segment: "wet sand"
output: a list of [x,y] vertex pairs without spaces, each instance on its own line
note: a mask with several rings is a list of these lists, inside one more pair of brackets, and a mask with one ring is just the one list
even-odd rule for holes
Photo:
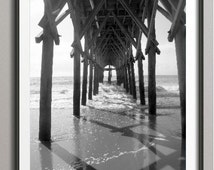
[[38,141],[39,109],[31,109],[31,170],[53,170],[87,169],[110,170],[170,170],[185,169],[184,147],[184,143],[181,138],[180,114],[179,99],[177,95],[173,95],[162,92],[158,93],[158,102],[157,116],[149,116],[147,106],[140,106],[138,101],[133,100],[131,96],[125,93],[125,91],[120,87],[105,84],[100,86],[100,92],[98,96],[93,96],[93,100],[88,102],[86,107],[81,106],[81,118],[77,118],[72,115],[72,108],[66,109],[52,109],[52,142],[41,143]]

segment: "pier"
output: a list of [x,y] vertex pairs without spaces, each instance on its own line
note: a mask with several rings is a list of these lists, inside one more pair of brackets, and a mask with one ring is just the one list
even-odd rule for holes
[[[184,153],[186,134],[186,44],[186,27],[185,0],[77,0],[60,0],[56,1],[48,0],[44,0],[44,15],[38,24],[44,30],[35,37],[36,43],[42,43],[42,53],[41,76],[40,93],[39,122],[38,137],[41,142],[42,149],[50,150],[50,144],[52,140],[52,126],[54,119],[52,119],[52,110],[51,106],[52,98],[53,54],[54,46],[60,45],[60,36],[57,27],[66,17],[70,17],[70,21],[74,28],[74,40],[71,44],[71,53],[67,55],[73,60],[73,106],[71,111],[73,124],[70,128],[73,128],[73,134],[78,129],[77,139],[81,141],[73,141],[74,145],[70,144],[62,144],[66,146],[71,145],[78,149],[83,146],[74,146],[83,140],[85,139],[81,135],[81,128],[89,126],[96,126],[97,131],[92,128],[93,133],[100,131],[107,133],[104,137],[113,135],[134,138],[142,150],[144,144],[150,153],[145,154],[147,155],[154,156],[153,161],[144,160],[146,163],[142,167],[136,163],[133,164],[134,169],[156,169],[168,167],[166,161],[172,152],[172,158],[179,159],[180,155],[182,159],[178,166],[176,162],[169,166],[175,169],[179,167],[185,167],[185,153]],[[180,108],[178,108],[181,131],[179,140],[170,137],[163,138],[168,132],[164,124],[159,127],[159,123],[165,123],[158,118],[159,109],[157,105],[156,74],[156,59],[162,51],[156,38],[156,31],[159,27],[156,24],[156,15],[157,11],[172,23],[168,33],[168,41],[175,44],[179,90]],[[104,90],[108,86],[122,87],[123,91],[119,88],[121,94],[128,95],[123,98],[130,100],[133,109],[137,100],[141,109],[147,109],[146,116],[146,121],[134,121],[130,114],[114,115],[114,111],[110,103],[108,109],[103,111],[107,113],[105,115],[100,111],[92,116],[82,112],[82,107],[91,106],[91,102],[100,103],[106,105],[99,96],[103,91],[107,97],[108,93]],[[109,165],[92,166],[91,162],[96,161],[94,156],[93,158],[82,158],[78,157],[78,151],[71,151],[75,153],[72,157],[64,148],[66,153],[61,156],[69,155],[63,159],[67,164],[70,157],[72,161],[78,158],[82,169],[106,169]],[[119,165],[113,164],[114,168],[119,167],[120,161],[127,166],[124,160],[128,160],[129,153],[135,152],[127,139],[124,145],[128,147],[129,151],[116,153],[110,156],[127,157],[124,159],[117,159]],[[97,120],[96,115],[102,120],[107,114],[115,122],[122,120],[127,122],[126,126],[120,125],[119,127]],[[148,90],[146,95],[145,88],[144,63],[148,61]],[[60,142],[53,144],[53,152],[60,157]],[[155,137],[168,141],[168,145],[159,141],[153,143],[158,146],[150,145]],[[116,71],[116,84],[112,80],[112,71]],[[107,85],[104,81],[104,72],[108,72],[108,78]],[[133,127],[142,128],[139,133],[132,130]],[[141,44],[142,37],[146,38],[145,47]],[[161,149],[165,148],[169,147],[167,153],[163,153]],[[66,4],[69,8],[65,11],[61,11]],[[134,66],[136,62],[139,72],[135,71]],[[109,97],[105,102],[115,102]],[[110,147],[109,140],[103,144]],[[87,142],[94,142],[94,140],[87,138]],[[103,155],[103,161],[110,157]],[[81,125],[84,121],[91,125]],[[84,37],[84,50],[81,42]],[[154,163],[160,159],[161,164]],[[137,51],[134,56],[133,47]],[[157,132],[152,136],[151,131]],[[96,134],[94,136],[102,141]],[[137,76],[140,81],[135,81]],[[143,132],[145,127],[148,132]],[[139,154],[138,158],[143,159]],[[83,71],[81,76],[81,66]],[[96,148],[95,152],[100,152]],[[160,155],[155,158],[155,154]],[[169,118],[164,121],[170,121]],[[142,112],[138,109],[138,113]],[[175,131],[179,130],[175,127]],[[179,144],[179,147],[174,145]]]

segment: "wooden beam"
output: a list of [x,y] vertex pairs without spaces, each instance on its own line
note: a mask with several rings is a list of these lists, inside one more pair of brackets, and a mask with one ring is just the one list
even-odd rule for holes
[[84,56],[84,59],[89,60],[93,63],[98,65],[99,68],[102,69],[102,65],[101,67],[100,64],[95,61],[95,59],[90,56],[87,52],[83,52],[78,46],[75,46],[75,50],[79,53],[80,53],[83,58]]
[[59,36],[55,21],[55,18],[53,14],[52,13],[52,6],[50,0],[44,0],[45,8],[45,15],[47,16],[49,25],[50,25],[51,33],[54,39],[56,45],[59,45]]
[[114,29],[115,28],[111,28],[114,33],[119,41],[120,43],[123,47],[126,52],[128,51],[126,46],[125,45],[123,41]]
[[105,1],[106,0],[100,0],[100,2],[98,4],[93,10],[91,14],[87,19],[85,25],[84,23],[83,29],[80,33],[80,41],[84,35],[87,31],[91,25],[91,24],[93,21],[98,12],[99,12]]
[[178,6],[173,20],[169,33],[168,37],[168,41],[172,42],[179,28],[179,26],[183,12],[183,11],[185,7],[186,1],[184,0],[179,0]]
[[[49,1],[51,2],[52,14],[54,17],[55,18],[57,17],[65,5],[66,3],[66,1],[62,0],[58,0],[57,2]],[[48,24],[48,19],[44,14],[41,20],[40,20],[38,25],[43,28]]]
[[[176,0],[170,1],[172,0],[160,0],[166,10],[170,15],[172,18],[175,14],[178,3],[178,0],[174,1]],[[186,22],[186,12],[185,14],[184,10],[181,18],[181,21],[185,26]]]
[[150,47],[150,44],[152,40],[152,34],[151,33],[153,32],[154,26],[154,22],[156,14],[158,2],[158,0],[154,0],[152,12],[151,19],[149,27],[148,38],[147,37],[146,50],[145,49],[146,52],[144,53],[148,54],[148,51]]
[[171,0],[167,0],[171,6],[171,8],[175,11],[176,11],[176,7],[175,2],[174,4]]
[[96,49],[95,53],[102,53],[103,50],[104,52],[104,50],[108,44],[109,42],[108,38],[103,44],[102,46]]
[[162,15],[163,15],[170,21],[172,22],[172,18],[170,14],[164,9],[160,6],[158,4],[157,9]]
[[118,57],[122,59],[123,58],[121,54],[122,53],[120,53],[116,50],[114,46],[110,45],[110,50],[114,53],[116,57]]
[[[108,36],[107,40],[106,38],[104,44],[102,44],[103,49],[104,48],[110,38],[110,36]],[[97,51],[100,47],[101,44],[100,43],[98,47],[98,44],[94,50],[95,53],[97,53]]]
[[99,48],[101,44],[102,44],[105,39],[106,41],[106,37],[108,34],[107,40],[108,39],[110,35],[109,34],[108,36],[109,30],[107,30],[104,34],[101,39],[96,45],[95,51],[96,50],[98,49],[96,48]]
[[145,2],[145,0],[141,0],[140,4],[140,8],[142,8],[142,6]]
[[116,41],[112,38],[113,43],[119,50],[124,56],[125,54],[125,53],[121,47],[116,43],[118,42],[114,42]]
[[104,56],[108,49],[109,48],[105,48],[102,52],[101,50],[101,56]]
[[114,18],[121,30],[130,41],[133,45],[136,49],[137,48],[137,44],[130,34],[122,24],[119,20],[114,13],[113,11],[112,14]]
[[[146,37],[148,37],[148,29],[140,20],[134,12],[124,0],[118,0],[121,4],[131,17],[138,27],[142,30]],[[156,47],[158,44],[159,44],[156,39],[155,40],[153,36],[152,38],[152,41]]]
[[105,68],[104,71],[115,70],[117,69],[114,68]]
[[[60,23],[69,15],[70,11],[71,10],[66,10],[65,12],[60,15],[60,16],[56,18],[56,25],[58,25]],[[35,38],[36,43],[40,43],[43,39],[43,31],[41,31]]]
[[123,59],[123,55],[125,54],[121,53],[121,51],[119,52],[116,48],[116,47],[111,44],[110,46],[111,46],[113,51],[122,59]]
[[67,0],[69,11],[70,9],[70,19],[71,17],[73,24],[75,30],[76,28],[77,34],[75,34],[73,35],[77,37],[75,39],[74,37],[74,42],[72,44],[73,47],[78,47],[80,51],[81,50],[82,51],[81,41],[80,36],[78,32],[80,26],[80,22],[78,25],[77,23],[81,21],[80,20],[79,15],[77,15],[75,14],[79,12],[77,10],[76,12],[73,4],[72,4],[70,0]]
[[[93,0],[89,0],[92,10],[94,9],[94,1]],[[99,23],[97,21],[97,16],[95,14],[95,18],[96,22],[95,20],[97,28],[98,30],[99,28]]]
[[40,43],[43,39],[43,31],[41,31],[35,38],[35,42],[38,43]]
[[96,32],[92,39],[89,43],[88,48],[90,49],[92,45],[96,42],[98,36],[102,30],[104,26],[105,26],[110,14],[109,12],[108,14],[103,21],[99,28]]
[[[139,28],[139,33],[137,41],[137,51],[136,56],[141,55],[137,53],[141,53],[142,59],[145,60],[145,58],[142,52],[141,47],[142,32],[141,28],[140,30]],[[145,0],[144,2],[145,4],[144,5],[142,17],[142,23],[144,23],[146,16],[148,4],[148,0]]]

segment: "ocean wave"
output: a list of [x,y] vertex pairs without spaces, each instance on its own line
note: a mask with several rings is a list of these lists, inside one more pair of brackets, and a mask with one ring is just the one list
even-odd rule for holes
[[[179,91],[178,86],[156,86],[156,92],[165,92],[168,93],[166,92],[174,93],[178,93]],[[145,92],[148,92],[148,86],[145,86]]]
[[[63,108],[72,107],[73,86],[72,82],[72,78],[55,78],[54,76],[53,80],[52,95],[52,106],[55,108]],[[123,87],[123,85],[119,86],[116,85],[116,81],[113,81],[111,85],[108,85],[110,84],[104,82],[104,85],[100,83],[100,87],[99,90],[100,92],[98,96],[93,96],[93,100],[96,100],[103,101],[109,98],[110,97],[114,99],[114,103],[117,102],[117,99],[120,99],[127,95],[126,91]],[[166,77],[157,77],[157,85],[156,89],[157,95],[158,98],[163,97],[176,97],[179,95],[179,91],[178,84],[174,79]],[[35,79],[31,79],[30,89],[30,107],[33,108],[38,108],[39,106],[40,94],[39,96],[40,90],[40,79],[38,78],[33,78]],[[145,86],[146,98],[148,95],[148,81],[145,81]],[[136,79],[136,88],[138,97],[139,99],[139,83]],[[129,103],[129,101],[122,101],[124,102]]]

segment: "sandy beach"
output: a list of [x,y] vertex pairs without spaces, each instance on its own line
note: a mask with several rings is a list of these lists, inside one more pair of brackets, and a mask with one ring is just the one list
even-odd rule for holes
[[104,83],[100,85],[98,96],[93,96],[93,101],[88,101],[87,106],[81,106],[81,118],[79,119],[72,115],[72,107],[68,108],[52,108],[52,143],[42,143],[38,142],[39,108],[32,108],[30,112],[31,116],[31,170],[45,169],[50,170],[54,169],[58,170],[83,169],[112,170],[148,170],[167,170],[182,169],[184,166],[184,148],[181,136],[179,97],[178,94],[169,93],[163,90],[157,90],[157,116],[149,116],[147,106],[140,106],[138,101],[133,100],[131,95],[127,94],[123,88],[119,86],[115,86]]

